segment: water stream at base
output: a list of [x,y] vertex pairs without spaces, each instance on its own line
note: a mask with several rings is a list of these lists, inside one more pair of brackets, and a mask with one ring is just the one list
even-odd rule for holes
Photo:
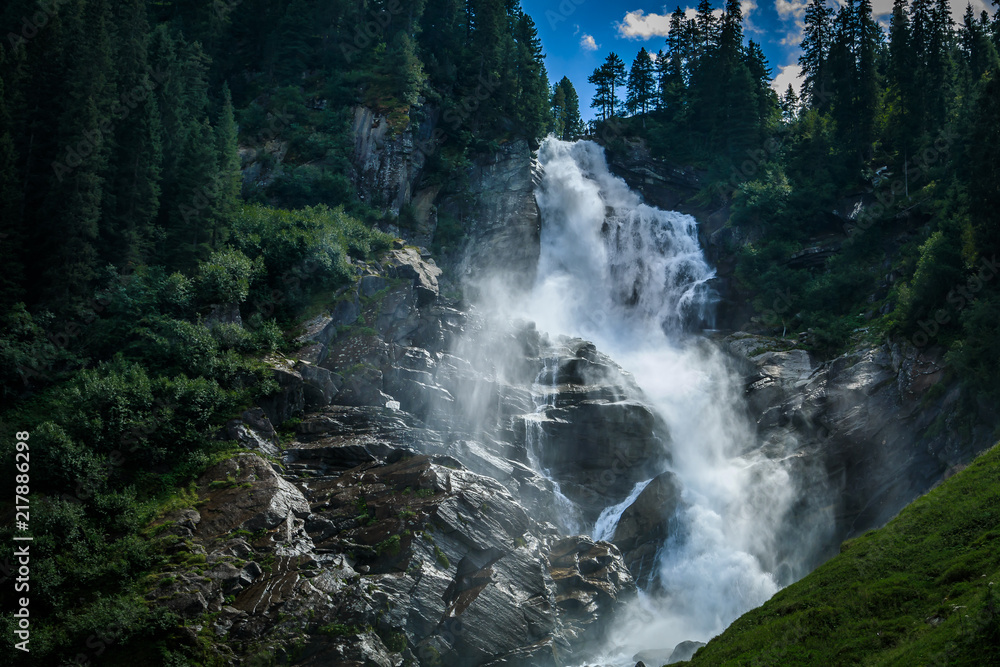
[[[668,424],[672,442],[663,456],[682,486],[682,509],[675,518],[680,529],[659,548],[656,590],[647,590],[616,622],[605,650],[588,662],[632,666],[634,652],[645,649],[668,649],[685,640],[707,641],[742,613],[764,602],[780,588],[772,572],[789,564],[776,562],[778,534],[799,491],[789,470],[782,462],[754,453],[754,429],[741,412],[742,386],[729,370],[720,351],[692,332],[713,326],[713,269],[707,264],[697,239],[697,222],[690,216],[650,207],[608,170],[602,147],[587,141],[568,143],[549,138],[538,152],[545,174],[536,195],[542,215],[541,251],[537,281],[525,304],[518,304],[517,313],[535,321],[540,331],[588,338],[634,376],[647,399]],[[611,539],[620,516],[649,482],[637,484],[628,498],[604,510],[591,532],[596,539]],[[529,418],[529,451],[537,468],[537,448],[544,447],[542,424]],[[544,390],[536,395],[536,416],[545,411]]]

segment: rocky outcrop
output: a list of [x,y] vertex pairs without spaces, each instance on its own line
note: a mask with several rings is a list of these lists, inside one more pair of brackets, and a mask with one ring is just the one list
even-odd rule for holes
[[625,562],[638,584],[645,587],[656,580],[656,555],[659,549],[676,530],[676,515],[681,506],[681,488],[674,474],[668,471],[657,476],[646,486],[633,503],[622,513],[611,541],[623,552]]
[[360,428],[351,441],[324,441],[323,452],[279,475],[273,466],[252,453],[236,457],[211,468],[198,480],[199,508],[179,511],[159,522],[172,559],[150,590],[149,599],[189,619],[210,619],[222,662],[238,663],[265,650],[286,655],[295,647],[295,664],[332,664],[562,665],[601,637],[611,612],[635,591],[631,578],[615,546],[578,537],[556,541],[550,528],[533,520],[502,484],[462,468],[453,458],[421,455],[392,445]]
[[462,195],[445,198],[438,207],[439,215],[447,215],[456,220],[467,233],[465,245],[457,255],[460,277],[480,279],[492,273],[502,272],[523,287],[530,286],[534,280],[540,249],[540,215],[534,193],[539,168],[526,141],[517,140],[501,146],[496,153],[475,158],[467,176],[467,184]]
[[526,140],[516,140],[502,145],[494,152],[472,156],[470,165],[462,176],[463,186],[460,191],[444,192],[440,183],[421,178],[428,156],[440,149],[441,128],[435,127],[438,112],[427,106],[423,113],[424,119],[418,127],[393,128],[388,118],[366,107],[354,107],[351,132],[353,140],[352,179],[361,200],[375,208],[398,216],[398,221],[389,229],[416,244],[429,246],[434,241],[440,219],[447,218],[450,225],[462,230],[464,237],[461,247],[448,249],[448,264],[457,267],[461,276],[481,276],[500,269],[529,286],[534,277],[539,253],[540,214],[533,194],[539,170]]
[[[566,526],[581,519],[586,526],[606,504],[618,502],[664,458],[665,427],[644,403],[632,377],[585,340],[546,337],[528,322],[494,323],[440,293],[441,270],[419,249],[399,243],[376,262],[356,263],[357,281],[334,295],[329,310],[301,325],[298,352],[267,358],[280,389],[228,423],[219,435],[253,451],[215,465],[198,480],[196,506],[164,517],[160,530],[172,560],[149,591],[149,599],[210,630],[218,663],[237,664],[259,655],[297,664],[558,666],[578,663],[603,636],[618,607],[635,592],[635,582],[617,546],[582,536],[566,537]],[[557,484],[581,504],[577,509],[560,503]],[[539,473],[540,460],[550,469],[551,479]]]
[[398,214],[403,206],[409,203],[413,195],[413,188],[425,161],[424,153],[414,150],[414,134],[405,127],[392,127],[389,119],[364,106],[354,107],[352,123],[352,134],[354,141],[352,162],[354,169],[352,180],[361,199],[373,207]]
[[958,388],[946,381],[944,364],[937,350],[921,350],[904,343],[890,343],[859,349],[822,364],[801,349],[788,349],[789,342],[737,332],[724,340],[728,348],[743,364],[749,408],[765,447],[771,447],[819,464],[831,498],[836,499],[836,531],[831,548],[845,538],[883,524],[911,500],[926,491],[956,466],[963,464],[990,439],[987,432],[964,433],[950,421],[951,408],[959,398]]

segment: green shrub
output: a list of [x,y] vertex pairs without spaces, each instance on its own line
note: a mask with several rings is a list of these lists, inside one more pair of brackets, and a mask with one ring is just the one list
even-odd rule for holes
[[242,303],[248,297],[251,284],[263,273],[263,266],[261,262],[252,261],[238,249],[226,248],[212,254],[208,260],[199,266],[198,285],[199,298],[206,304],[219,304]]

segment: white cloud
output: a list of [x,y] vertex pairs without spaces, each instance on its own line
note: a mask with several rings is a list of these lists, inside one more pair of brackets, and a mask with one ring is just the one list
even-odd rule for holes
[[580,41],[580,45],[584,50],[591,51],[596,51],[599,47],[594,38],[594,37],[588,34],[583,34]]
[[[808,4],[808,0],[775,0],[775,8],[780,18],[786,18],[793,17],[800,20],[804,17]],[[892,0],[888,0],[891,8]]]
[[653,13],[647,14],[641,9],[626,13],[623,21],[617,24],[619,36],[632,39],[648,39],[655,36],[665,37],[669,32],[670,14],[657,14]]
[[760,27],[752,20],[751,15],[758,7],[756,0],[741,0],[740,4],[743,17],[743,23],[745,32],[749,34],[760,35],[765,35],[768,31]]
[[780,44],[784,45],[799,46],[804,38],[805,22],[796,20],[794,28],[789,30],[789,32],[781,39]]
[[802,71],[800,66],[794,63],[779,67],[779,73],[771,83],[771,87],[779,94],[784,94],[790,83],[799,95],[802,80],[799,77]]

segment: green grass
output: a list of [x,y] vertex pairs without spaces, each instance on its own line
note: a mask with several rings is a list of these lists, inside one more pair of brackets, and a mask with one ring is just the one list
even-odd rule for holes
[[942,665],[1000,665],[1000,623],[997,586],[1000,582],[1000,446],[994,446],[965,469],[910,505],[886,526],[844,543],[840,554],[797,583],[779,592],[767,604],[742,616],[697,653],[690,665]]

